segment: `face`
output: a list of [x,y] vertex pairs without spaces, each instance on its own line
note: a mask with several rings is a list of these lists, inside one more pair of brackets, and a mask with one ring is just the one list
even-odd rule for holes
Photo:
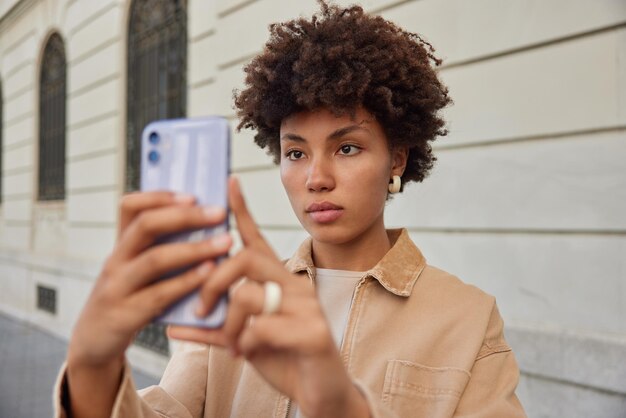
[[406,161],[406,150],[390,151],[387,139],[381,126],[369,112],[360,107],[352,118],[349,114],[338,118],[326,109],[296,113],[283,120],[280,131],[281,158],[280,163],[281,179],[295,213],[303,226],[315,240],[326,243],[339,244],[348,243],[377,228],[384,228],[383,215],[390,179],[393,174],[402,175]]

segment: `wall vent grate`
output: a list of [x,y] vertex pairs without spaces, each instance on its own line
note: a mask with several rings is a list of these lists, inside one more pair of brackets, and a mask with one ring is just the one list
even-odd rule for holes
[[56,314],[57,310],[57,292],[55,288],[48,287],[41,285],[37,285],[37,308],[44,311],[48,312],[52,314]]

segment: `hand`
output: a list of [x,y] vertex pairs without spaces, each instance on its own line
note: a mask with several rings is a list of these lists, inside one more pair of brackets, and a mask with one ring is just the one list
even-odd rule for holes
[[[74,329],[69,345],[68,367],[98,368],[123,358],[126,348],[131,344],[135,333],[176,300],[200,286],[213,268],[213,259],[227,252],[231,244],[229,236],[198,242],[180,242],[151,246],[159,236],[184,230],[201,228],[218,224],[226,218],[225,210],[218,208],[203,208],[195,205],[193,197],[176,195],[170,192],[132,193],[123,197],[120,207],[120,227],[117,242],[112,253],[106,262]],[[163,274],[185,266],[199,263],[199,267],[191,269],[172,279],[154,282]]]
[[[157,237],[175,232],[220,224],[226,217],[224,209],[207,210],[194,205],[193,197],[176,195],[169,192],[132,193],[124,197],[121,202],[118,240],[111,255],[107,260],[74,329],[68,349],[67,373],[71,415],[75,417],[106,417],[110,414],[119,385],[124,362],[124,353],[132,341],[135,333],[176,300],[200,286],[213,268],[213,259],[227,252],[231,244],[230,236],[194,243],[174,243],[151,246]],[[163,274],[191,264],[199,264],[199,266],[171,279],[155,282]]]
[[[229,190],[230,207],[237,220],[237,225],[244,247],[239,253],[220,264],[203,286],[201,295],[204,304],[199,313],[206,314],[217,300],[220,294],[237,284],[231,295],[226,322],[222,329],[212,330],[173,326],[167,330],[170,337],[216,345],[230,349],[236,355],[243,355],[271,385],[297,402],[302,413],[310,417],[355,416],[369,416],[365,401],[352,383],[344,367],[313,287],[309,280],[292,274],[285,269],[259,231],[246,206],[237,181],[231,178]],[[282,289],[282,301],[278,312],[273,314],[262,314],[264,299],[264,284],[268,281],[276,282]],[[242,277],[248,278],[240,283]]]

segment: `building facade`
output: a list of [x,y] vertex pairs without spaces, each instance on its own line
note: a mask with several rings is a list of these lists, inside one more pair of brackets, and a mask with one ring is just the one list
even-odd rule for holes
[[[532,417],[626,417],[626,114],[626,1],[610,0],[362,0],[361,5],[430,40],[444,60],[440,72],[456,103],[445,111],[451,135],[434,143],[439,162],[424,184],[410,186],[389,204],[387,226],[406,226],[429,261],[496,296],[507,326],[506,334],[517,355],[523,373],[518,394]],[[28,321],[67,339],[103,262],[115,242],[120,196],[137,186],[136,143],[142,125],[155,118],[220,114],[236,124],[231,92],[242,85],[242,66],[264,46],[269,23],[311,13],[317,9],[315,0],[1,0],[0,5],[0,121],[1,155],[0,249],[0,312]],[[287,258],[305,236],[290,208],[272,160],[254,145],[251,132],[233,133],[231,170],[240,177],[252,211],[263,231],[280,255]],[[152,330],[128,353],[134,364],[159,374],[167,357],[155,351],[159,331]]]

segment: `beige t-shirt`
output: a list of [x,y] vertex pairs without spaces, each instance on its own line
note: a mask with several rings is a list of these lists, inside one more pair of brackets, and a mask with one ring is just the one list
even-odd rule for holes
[[[351,306],[352,298],[356,285],[366,272],[359,272],[340,270],[316,268],[315,286],[322,309],[328,321],[332,335],[337,347],[341,346],[344,331],[347,323],[348,315]],[[290,418],[304,418],[297,410],[296,404],[293,404],[289,414]]]
[[359,272],[340,270],[317,268],[315,282],[317,294],[323,311],[329,323],[333,337],[337,347],[341,346],[344,330],[346,325],[354,291],[356,285],[366,272]]

